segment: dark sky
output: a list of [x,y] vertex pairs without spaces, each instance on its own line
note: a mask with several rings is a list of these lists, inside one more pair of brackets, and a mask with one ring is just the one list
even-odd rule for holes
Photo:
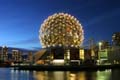
[[41,47],[38,37],[39,35],[39,30],[40,26],[45,19],[49,16],[55,13],[61,12],[68,13],[76,17],[81,23],[83,27],[84,31],[85,41],[86,41],[90,38],[94,38],[96,42],[102,40],[106,40],[111,41],[111,37],[114,32],[120,32],[120,0],[0,0],[0,46],[6,45],[10,47],[24,48],[31,49],[36,49]]

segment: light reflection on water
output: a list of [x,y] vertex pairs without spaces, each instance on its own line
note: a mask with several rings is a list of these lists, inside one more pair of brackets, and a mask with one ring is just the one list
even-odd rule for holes
[[64,72],[60,71],[52,72],[46,72],[48,71],[44,72],[35,72],[34,75],[35,79],[38,80],[109,80],[111,74],[111,70],[106,70],[108,71],[103,71],[91,72],[87,71],[89,72],[81,71],[83,72],[74,72],[68,71]]
[[113,70],[97,71],[92,72],[88,71],[78,71],[80,72],[72,71],[28,71],[22,70],[20,71],[8,68],[0,68],[0,80],[119,80],[120,78],[120,70],[116,69],[117,70]]

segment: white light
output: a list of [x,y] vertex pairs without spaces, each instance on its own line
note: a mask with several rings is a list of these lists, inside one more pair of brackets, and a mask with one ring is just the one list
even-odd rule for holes
[[53,48],[55,45],[56,44],[53,44]]
[[50,47],[50,45],[47,46]]
[[59,64],[63,64],[64,62],[64,60],[53,60],[53,63],[56,64],[56,63]]
[[102,44],[102,42],[99,42],[100,47]]
[[74,45],[71,45],[72,48]]
[[62,45],[63,44],[59,44],[60,48]]

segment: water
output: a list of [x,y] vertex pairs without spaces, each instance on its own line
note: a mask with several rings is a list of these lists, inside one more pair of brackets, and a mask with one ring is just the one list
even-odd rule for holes
[[80,71],[76,72],[72,71],[27,71],[21,70],[21,71],[10,69],[12,68],[0,68],[0,80],[120,80],[120,70],[116,69],[117,70],[113,70],[97,71],[92,72],[88,71]]

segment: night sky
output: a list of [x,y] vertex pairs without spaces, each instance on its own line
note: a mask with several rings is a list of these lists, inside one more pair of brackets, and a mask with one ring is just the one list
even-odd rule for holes
[[29,49],[36,49],[41,48],[41,44],[40,46],[38,35],[39,37],[39,32],[40,26],[45,19],[49,16],[57,12],[57,13],[60,12],[68,13],[74,16],[79,20],[82,25],[84,30],[85,42],[89,40],[89,38],[95,38],[93,39],[97,42],[101,40],[106,40],[111,41],[111,37],[114,32],[120,32],[120,0],[0,0],[0,46],[1,46],[5,45],[9,47],[13,47]]

